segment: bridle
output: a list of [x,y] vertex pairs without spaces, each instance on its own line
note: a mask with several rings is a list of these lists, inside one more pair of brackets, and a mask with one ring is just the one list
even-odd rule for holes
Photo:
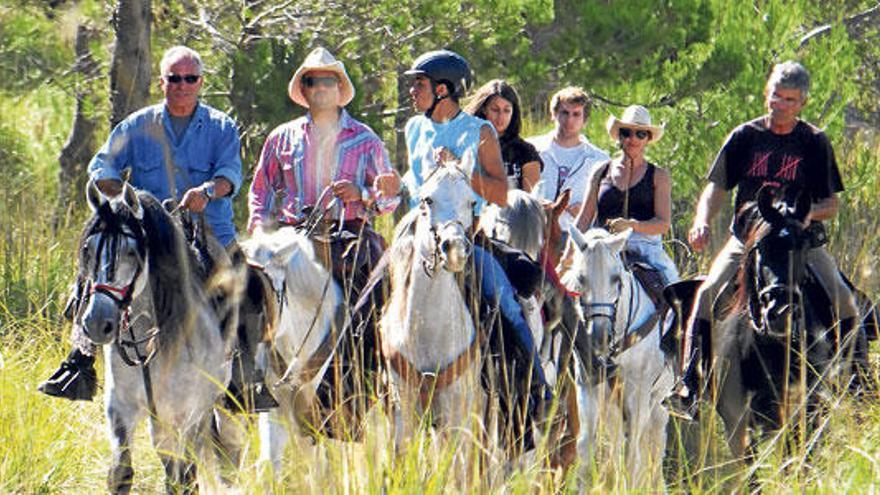
[[[429,253],[420,252],[421,264],[426,276],[432,278],[437,272],[442,254],[440,232],[452,227],[459,226],[463,232],[468,232],[469,226],[464,225],[462,221],[457,219],[453,219],[437,224],[432,223],[429,228],[429,232],[433,242],[433,246]],[[459,174],[465,181],[469,181],[468,175],[457,167],[438,165],[429,174],[425,180],[425,184],[429,181],[442,169],[453,171]],[[420,201],[423,216],[427,214],[433,201],[431,197],[423,197]],[[473,250],[473,242],[465,235],[465,257],[470,257]]]

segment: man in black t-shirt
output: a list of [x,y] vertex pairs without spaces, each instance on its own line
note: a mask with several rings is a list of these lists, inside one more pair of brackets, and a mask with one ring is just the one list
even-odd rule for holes
[[[696,251],[703,250],[710,238],[710,222],[727,199],[729,191],[736,188],[735,212],[746,202],[755,200],[757,192],[764,184],[784,188],[787,199],[791,200],[804,191],[811,195],[813,202],[806,222],[820,222],[831,218],[837,213],[838,205],[837,193],[844,189],[830,142],[820,129],[799,119],[799,114],[806,102],[810,81],[809,73],[801,64],[789,61],[776,65],[767,82],[765,92],[768,114],[738,126],[723,145],[708,175],[709,182],[701,194],[693,224],[689,234],[689,242]],[[714,261],[708,275],[698,292],[687,328],[683,366],[683,385],[677,392],[687,406],[691,405],[695,396],[696,377],[691,348],[692,337],[710,331],[713,318],[713,306],[718,293],[737,272],[744,249],[742,240],[732,235]],[[834,260],[823,247],[808,250],[807,263],[831,298],[842,327],[853,324],[858,313],[852,293],[841,276]]]

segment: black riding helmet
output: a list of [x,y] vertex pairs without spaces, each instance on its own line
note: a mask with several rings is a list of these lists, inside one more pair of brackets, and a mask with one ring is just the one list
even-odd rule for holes
[[435,50],[423,54],[414,61],[412,67],[404,73],[411,76],[424,76],[431,80],[434,97],[434,102],[425,114],[430,117],[437,103],[445,97],[438,97],[436,93],[437,84],[446,84],[449,96],[462,97],[470,86],[473,78],[469,64],[463,57],[456,53],[448,50]]

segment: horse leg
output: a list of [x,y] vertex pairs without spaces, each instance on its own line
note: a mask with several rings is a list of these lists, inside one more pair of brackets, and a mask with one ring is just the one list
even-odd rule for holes
[[166,492],[170,495],[197,493],[197,476],[196,465],[187,449],[194,445],[185,443],[188,440],[192,440],[196,437],[182,433],[178,434],[172,429],[153,419],[152,430],[153,444],[166,473]]
[[228,473],[235,473],[241,465],[241,461],[244,442],[243,436],[241,431],[234,422],[227,419],[229,418],[215,409],[211,417],[210,426],[213,456],[220,464],[220,481],[227,486],[233,486],[233,477]]
[[279,400],[281,407],[268,412],[260,413],[258,421],[260,440],[260,464],[272,466],[271,467],[274,476],[278,476],[281,472],[282,466],[282,456],[289,437],[288,431],[282,423],[282,417],[293,418],[293,412],[288,410],[290,402],[285,400],[283,396],[279,396]]
[[131,490],[134,473],[131,461],[131,446],[132,434],[138,420],[136,411],[126,415],[125,409],[116,403],[116,397],[111,397],[107,411],[112,457],[107,483],[110,493],[119,494],[128,494]]
[[723,421],[727,435],[727,440],[731,451],[734,457],[749,463],[751,459],[748,430],[750,423],[750,409],[751,397],[747,397],[747,392],[743,386],[740,366],[738,360],[725,360],[729,366],[719,371],[723,377],[717,402],[716,409]]

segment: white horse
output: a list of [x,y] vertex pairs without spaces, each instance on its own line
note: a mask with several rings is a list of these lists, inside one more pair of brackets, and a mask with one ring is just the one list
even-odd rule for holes
[[[166,487],[169,492],[189,492],[196,489],[196,465],[206,461],[205,448],[212,443],[210,429],[213,409],[230,377],[232,347],[237,323],[237,307],[235,285],[226,286],[219,292],[210,292],[208,267],[198,261],[199,256],[186,241],[179,224],[166,212],[155,198],[147,193],[136,193],[127,183],[121,196],[107,201],[91,182],[88,187],[88,202],[94,213],[84,231],[79,252],[79,277],[88,293],[78,312],[75,322],[93,343],[105,347],[105,405],[113,456],[107,486],[112,493],[129,493],[134,473],[131,455],[131,442],[137,424],[146,416],[150,422],[152,441],[166,472]],[[224,453],[237,467],[239,452],[235,450]],[[219,313],[212,304],[212,299],[225,301]]]
[[[571,228],[569,245],[560,265],[562,282],[572,291],[578,292],[588,335],[597,340],[607,337],[609,354],[617,365],[616,374],[610,382],[600,381],[590,389],[587,397],[581,397],[585,435],[579,441],[578,450],[584,460],[591,460],[601,417],[606,420],[613,445],[625,445],[625,457],[630,486],[652,489],[662,482],[662,463],[665,450],[668,413],[662,402],[673,386],[674,374],[660,347],[661,326],[666,323],[656,312],[655,306],[645,290],[623,263],[622,253],[630,231],[613,235],[602,229],[592,229],[583,234],[576,228]],[[622,431],[615,432],[615,426],[623,421]]]
[[420,189],[420,206],[408,213],[398,226],[394,241],[390,247],[391,293],[380,322],[380,332],[383,351],[390,374],[396,401],[394,413],[395,439],[399,451],[412,436],[416,422],[426,413],[431,413],[434,424],[444,431],[466,428],[475,414],[482,414],[485,400],[480,381],[480,339],[458,279],[468,260],[472,246],[468,233],[473,217],[474,199],[467,174],[455,166],[448,164],[436,168]]
[[337,332],[342,326],[340,309],[343,301],[343,293],[330,272],[321,262],[310,239],[294,227],[285,227],[271,233],[261,233],[241,244],[250,264],[260,267],[268,277],[278,297],[272,343],[272,366],[268,366],[267,381],[280,405],[277,409],[260,414],[260,460],[270,462],[276,474],[280,473],[282,456],[288,439],[288,427],[295,426],[306,432],[320,431],[325,418],[318,414],[316,390],[330,364],[337,341]]

